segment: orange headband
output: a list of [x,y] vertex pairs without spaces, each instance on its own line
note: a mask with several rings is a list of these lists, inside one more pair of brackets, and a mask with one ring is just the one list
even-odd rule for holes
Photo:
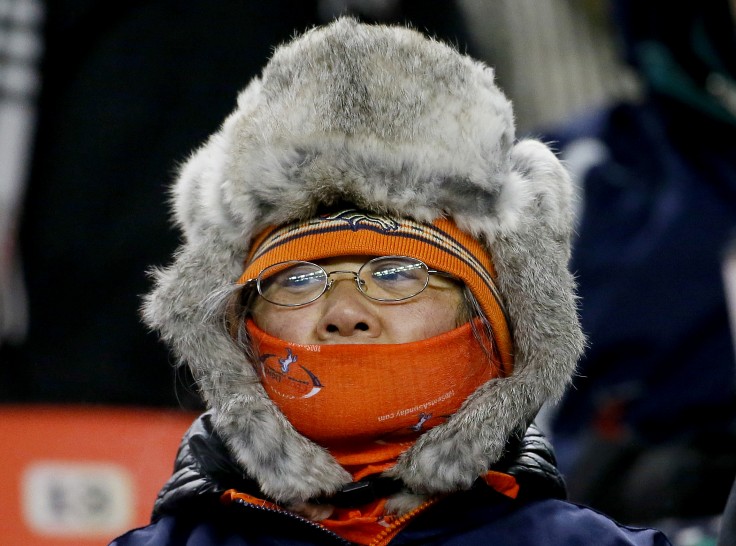
[[494,282],[495,270],[490,256],[481,243],[460,229],[452,220],[441,218],[428,225],[405,219],[391,218],[354,210],[345,211],[317,216],[306,221],[268,228],[255,238],[244,272],[238,281],[241,285],[255,277],[266,267],[284,261],[296,259],[310,261],[346,255],[378,256],[383,255],[404,255],[420,259],[431,268],[449,273],[462,280],[475,296],[492,327],[496,349],[508,374],[513,367],[512,344],[509,328]]

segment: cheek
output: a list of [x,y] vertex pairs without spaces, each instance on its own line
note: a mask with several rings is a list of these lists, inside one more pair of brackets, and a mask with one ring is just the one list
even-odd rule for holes
[[[458,325],[457,319],[461,296],[453,292],[449,292],[418,300],[412,305],[390,309],[387,308],[384,317],[384,327],[390,327],[396,343],[406,343],[430,338],[455,329]],[[392,317],[387,315],[390,311],[395,311]]]
[[428,311],[422,314],[421,321],[421,333],[422,337],[417,339],[424,339],[436,336],[454,329],[457,327],[456,313],[453,307],[445,307],[440,311],[436,310]]
[[254,306],[251,312],[251,316],[258,327],[265,332],[280,339],[296,343],[312,343],[311,333],[317,318],[313,310],[309,307],[294,309],[283,308],[265,303]]

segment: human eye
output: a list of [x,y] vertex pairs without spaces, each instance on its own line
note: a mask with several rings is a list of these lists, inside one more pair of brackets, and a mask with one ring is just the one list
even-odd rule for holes
[[368,262],[361,271],[361,280],[365,280],[362,291],[371,298],[388,301],[396,301],[411,297],[422,291],[426,285],[428,278],[427,268],[422,262],[408,258],[398,257],[384,257]]
[[326,280],[326,274],[319,266],[306,262],[298,262],[292,265],[284,264],[277,264],[266,269],[262,272],[259,287],[260,294],[268,301],[281,305],[298,305],[310,301],[318,296],[324,288]]
[[371,276],[374,281],[382,284],[411,282],[411,284],[426,277],[426,271],[421,263],[397,260],[384,262],[375,265],[371,271]]
[[313,265],[304,264],[291,267],[281,272],[274,277],[271,283],[276,286],[281,290],[285,290],[293,292],[306,291],[312,290],[316,286],[323,286],[326,276],[323,270]]

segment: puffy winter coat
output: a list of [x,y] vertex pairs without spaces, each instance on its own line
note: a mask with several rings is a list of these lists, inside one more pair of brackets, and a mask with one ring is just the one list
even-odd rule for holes
[[[416,516],[389,544],[395,545],[477,545],[481,544],[516,545],[669,545],[668,540],[658,531],[622,526],[596,511],[565,501],[564,483],[555,466],[554,456],[548,443],[535,427],[531,426],[524,437],[509,444],[507,454],[493,469],[513,475],[520,486],[519,496],[512,500],[479,481],[470,491],[449,495]],[[214,429],[211,412],[205,414],[191,427],[180,447],[173,476],[160,493],[155,505],[152,525],[126,533],[112,542],[111,546],[166,546],[174,545],[203,546],[352,544],[314,522],[286,511],[278,511],[242,501],[225,504],[220,499],[231,488],[258,494],[257,485],[246,478],[229,455],[222,440]]]

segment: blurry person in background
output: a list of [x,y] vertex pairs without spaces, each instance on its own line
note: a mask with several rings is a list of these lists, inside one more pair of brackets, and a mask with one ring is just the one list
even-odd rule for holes
[[726,0],[675,3],[662,1],[614,0],[611,4],[626,59],[639,75],[646,91],[640,103],[618,103],[550,133],[583,193],[582,209],[573,246],[572,268],[580,284],[582,327],[590,341],[573,388],[568,391],[553,421],[553,437],[562,469],[569,482],[571,498],[590,504],[629,523],[655,522],[668,518],[694,519],[720,515],[736,472],[736,371],[721,273],[723,254],[736,229],[736,41],[733,4]]
[[209,409],[183,438],[174,474],[156,499],[152,524],[115,539],[115,546],[180,544],[531,544],[668,545],[660,531],[624,527],[599,512],[568,502],[550,447],[531,422],[544,401],[558,399],[569,382],[585,342],[578,321],[574,281],[569,269],[573,192],[568,174],[552,152],[538,140],[516,139],[511,104],[494,83],[494,70],[442,43],[405,28],[362,24],[345,17],[312,30],[277,48],[265,69],[239,95],[237,108],[216,132],[184,162],[172,192],[173,213],[183,238],[171,264],[155,272],[153,289],[144,300],[144,318],[170,346],[179,362],[189,366]]

